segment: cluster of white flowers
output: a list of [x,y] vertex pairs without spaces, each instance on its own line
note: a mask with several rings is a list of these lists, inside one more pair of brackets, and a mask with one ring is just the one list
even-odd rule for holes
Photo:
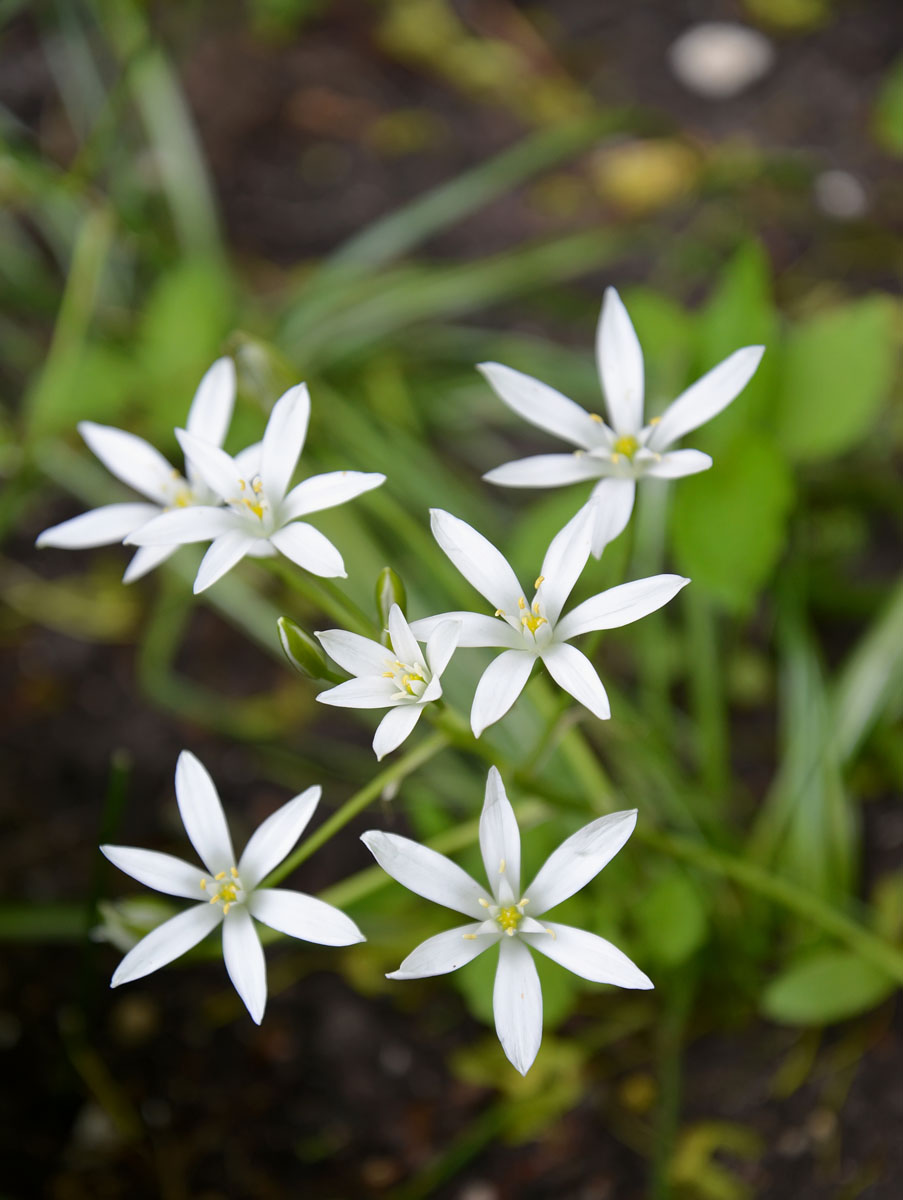
[[[500,550],[464,521],[438,508],[431,511],[432,532],[439,547],[487,604],[486,611],[452,611],[408,621],[398,603],[389,609],[384,641],[337,628],[316,633],[323,650],[352,678],[318,694],[321,703],[349,708],[387,709],[372,741],[377,760],[400,747],[427,708],[442,700],[442,676],[458,648],[500,649],[475,686],[469,722],[476,737],[510,711],[539,660],[557,684],[599,720],[610,718],[609,699],[592,663],[571,641],[586,633],[624,626],[660,608],[690,581],[666,573],[612,587],[562,612],[587,563],[627,526],[640,478],[676,478],[709,468],[713,460],[697,450],[671,448],[685,434],[720,412],[750,381],[764,348],[741,348],[682,393],[660,416],[643,423],[643,352],[617,291],[607,289],[595,344],[608,422],[539,381],[494,362],[479,368],[504,403],[534,425],[577,446],[573,453],[539,455],[490,470],[486,480],[509,487],[548,487],[596,479],[591,497],[550,543],[529,594]],[[386,481],[383,474],[345,471],[316,475],[290,487],[307,432],[311,404],[305,384],[292,388],[274,404],[262,441],[231,458],[223,449],[237,390],[234,366],[224,357],[205,374],[178,439],[185,455],[185,477],[140,437],[86,422],[79,429],[91,449],[116,476],[150,501],[109,505],[44,531],[38,544],[74,548],[122,542],[139,547],[124,576],[136,580],[184,544],[209,540],[193,589],[200,593],[247,556],[283,555],[315,576],[345,576],[342,556],[325,536],[301,518],[352,499]],[[536,1057],[542,1033],[542,999],[531,947],[587,979],[630,988],[651,988],[651,980],[615,947],[596,935],[539,918],[588,883],[623,846],[636,824],[636,810],[603,815],[567,839],[522,890],[519,830],[499,773],[490,768],[478,837],[490,886],[484,888],[443,855],[395,834],[372,830],[362,838],[383,869],[412,891],[467,915],[472,923],[432,937],[412,952],[389,978],[407,979],[449,973],[498,943],[499,953],[493,996],[496,1027],[505,1055],[523,1073]],[[237,860],[216,790],[199,760],[184,750],[176,771],[176,795],[186,831],[204,865],[202,869],[166,854],[120,846],[102,847],[110,861],[151,888],[200,902],[152,931],[128,952],[113,977],[113,986],[142,977],[192,948],[222,922],[225,968],[253,1019],[263,1019],[267,979],[255,920],[291,936],[336,947],[364,940],[356,925],[334,907],[307,895],[264,886],[268,875],[284,861],[314,812],[321,790],[311,787],[266,819]]]

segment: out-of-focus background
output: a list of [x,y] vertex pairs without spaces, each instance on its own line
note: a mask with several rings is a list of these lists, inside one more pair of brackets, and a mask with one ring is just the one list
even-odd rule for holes
[[[0,696],[0,1078],[0,1193],[17,1198],[434,1197],[461,1200],[894,1198],[903,1192],[903,1028],[894,998],[903,959],[901,447],[899,348],[903,337],[903,13],[897,0],[631,1],[191,0],[4,0],[0,5]],[[764,341],[768,351],[754,381],[730,409],[689,441],[716,458],[708,474],[645,490],[632,527],[587,574],[583,592],[667,568],[694,578],[669,611],[605,638],[597,659],[613,697],[611,723],[581,722],[598,767],[569,752],[566,728],[536,747],[559,696],[539,683],[492,735],[517,804],[526,805],[528,865],[592,815],[587,798],[640,809],[641,833],[572,906],[574,922],[610,935],[656,979],[655,993],[615,993],[543,966],[547,1033],[525,1081],[506,1064],[492,1033],[486,970],[400,986],[382,977],[445,916],[389,885],[348,909],[372,940],[345,953],[285,944],[270,948],[271,1007],[260,1031],[249,1022],[216,960],[185,963],[111,994],[107,987],[124,927],[155,918],[148,895],[99,860],[103,838],[185,853],[171,788],[177,751],[190,746],[217,778],[238,840],[291,792],[320,781],[328,810],[374,774],[367,721],[323,711],[280,657],[273,622],[282,611],[316,629],[324,617],[250,563],[193,603],[191,550],[131,589],[120,583],[126,552],[34,550],[42,528],[123,494],[78,439],[83,418],[140,431],[171,456],[196,382],[219,353],[236,356],[241,391],[229,448],[256,437],[279,390],[305,377],[315,406],[304,468],[385,470],[387,487],[319,522],[346,554],[349,594],[371,609],[374,578],[390,562],[407,580],[413,615],[472,604],[472,594],[430,544],[426,508],[437,504],[471,521],[509,551],[526,576],[583,493],[502,493],[479,478],[492,465],[561,446],[505,411],[472,366],[493,358],[544,378],[592,410],[600,406],[591,339],[604,286],[620,288],[645,348],[649,412],[738,346]],[[374,823],[442,841],[478,814],[486,763],[448,751],[306,863],[293,884],[319,892],[370,865],[354,834]],[[448,691],[464,706],[473,678],[464,660]]]

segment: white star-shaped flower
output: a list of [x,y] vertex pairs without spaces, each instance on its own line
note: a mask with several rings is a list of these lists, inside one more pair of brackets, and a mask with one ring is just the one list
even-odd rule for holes
[[105,845],[100,849],[113,864],[142,883],[166,894],[192,899],[198,903],[154,929],[128,952],[111,978],[112,987],[144,977],[187,952],[222,923],[222,946],[227,973],[255,1023],[261,1023],[268,994],[263,950],[254,925],[255,920],[292,937],[329,946],[344,946],[365,940],[354,922],[334,907],[314,897],[291,890],[259,887],[262,881],[290,852],[311,818],[322,790],[313,786],[284,805],[263,822],[249,840],[240,858],[236,859],[222,805],[210,775],[194,755],[185,750],[179,756],[175,778],[176,797],[185,829],[205,867],[197,867],[171,855],[133,847]]
[[764,352],[764,346],[749,346],[736,351],[683,392],[660,416],[644,424],[644,368],[642,351],[630,318],[616,290],[610,286],[605,293],[596,335],[596,357],[610,423],[590,413],[548,385],[499,363],[484,363],[478,367],[504,403],[530,423],[579,447],[574,453],[545,454],[514,461],[487,472],[484,479],[507,487],[552,487],[600,478],[588,504],[596,516],[592,550],[596,557],[626,527],[634,505],[636,481],[641,477],[676,478],[705,470],[713,464],[709,455],[693,449],[669,449],[685,434],[716,416],[742,391],[754,373]]
[[477,737],[511,708],[526,684],[538,658],[557,684],[602,720],[611,716],[606,692],[590,660],[568,642],[575,637],[594,630],[617,628],[642,618],[668,602],[689,580],[678,575],[662,574],[614,587],[581,603],[562,618],[562,610],[589,557],[594,516],[585,506],[555,537],[546,552],[530,603],[508,561],[488,540],[463,521],[441,510],[431,510],[432,531],[439,545],[460,572],[495,609],[495,615],[456,611],[414,621],[410,628],[419,641],[430,637],[440,623],[452,620],[460,624],[458,647],[498,647],[504,650],[486,669],[476,689],[471,710],[471,725]]
[[601,871],[626,842],[635,827],[637,810],[618,812],[597,819],[565,840],[552,854],[526,889],[521,889],[520,834],[498,770],[493,766],[489,771],[479,833],[480,846],[490,888],[484,888],[448,858],[403,836],[372,830],[361,837],[382,868],[405,887],[430,900],[467,915],[473,922],[433,936],[416,948],[388,978],[409,979],[447,974],[471,961],[494,944],[500,947],[493,996],[496,1029],[505,1055],[523,1075],[535,1060],[542,1038],[542,995],[531,947],[588,980],[636,989],[650,989],[654,984],[622,952],[602,937],[570,926],[537,919],[582,888]]
[[318,702],[336,706],[355,708],[390,708],[376,730],[372,745],[378,761],[397,748],[414,729],[426,705],[440,698],[442,694],[440,679],[455,649],[460,626],[456,621],[438,622],[430,635],[423,651],[420,647],[398,605],[394,603],[389,614],[388,628],[390,647],[347,631],[335,630],[316,632],[316,637],[333,660],[356,677],[318,695]]
[[[187,458],[185,477],[144,439],[122,430],[85,421],[77,426],[86,443],[112,474],[148,498],[148,502],[115,503],[88,512],[45,530],[37,539],[37,546],[77,549],[120,543],[139,528],[164,512],[217,504],[219,500]],[[216,361],[203,377],[191,405],[186,424],[193,437],[218,446],[223,442],[232,416],[236,386],[235,368],[232,359],[225,357]],[[141,547],[133,556],[122,579],[127,583],[133,582],[170,557],[178,547],[174,544]]]
[[383,474],[341,470],[310,477],[287,491],[304,444],[310,413],[310,400],[306,385],[300,384],[286,392],[273,406],[260,447],[247,450],[234,459],[213,444],[183,430],[175,431],[190,464],[224,506],[209,506],[168,512],[142,527],[126,540],[142,546],[159,546],[213,540],[202,561],[194,585],[195,594],[209,587],[246,556],[267,557],[279,552],[312,574],[327,577],[345,576],[344,562],[338,550],[321,532],[299,518],[346,502],[386,481]]

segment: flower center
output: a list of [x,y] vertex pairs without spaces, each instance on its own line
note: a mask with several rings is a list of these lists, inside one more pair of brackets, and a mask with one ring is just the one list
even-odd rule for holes
[[232,905],[243,901],[244,893],[239,875],[236,867],[232,866],[228,871],[222,871],[215,875],[212,880],[202,877],[200,881],[200,886],[203,891],[213,891],[209,898],[210,904],[217,904],[222,908],[224,915],[227,915]]
[[168,489],[169,503],[166,507],[170,510],[176,508],[184,508],[196,504],[196,496],[187,480],[182,476],[178,470],[173,469],[171,473],[171,483]]
[[236,502],[245,507],[262,522],[268,506],[263,494],[263,484],[259,476],[255,476],[249,484],[244,479],[238,480],[241,493]]
[[639,447],[639,443],[636,437],[629,435],[622,435],[617,438],[613,447],[614,456],[623,456],[632,460]]
[[387,660],[390,668],[383,673],[383,677],[394,680],[398,690],[395,698],[408,699],[419,699],[426,687],[430,677],[430,672],[421,662],[413,665],[396,660]]
[[496,918],[503,931],[512,936],[523,916],[522,911],[516,906],[508,906],[500,909]]

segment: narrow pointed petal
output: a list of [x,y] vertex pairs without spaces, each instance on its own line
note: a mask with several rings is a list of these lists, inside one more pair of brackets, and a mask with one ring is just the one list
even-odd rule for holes
[[519,898],[521,850],[519,829],[500,774],[496,767],[492,766],[489,770],[479,828],[479,837],[481,852],[488,880],[493,886],[494,895],[498,894],[496,883],[502,875],[506,879],[515,898]]
[[132,557],[123,575],[123,584],[130,584],[139,580],[167,560],[178,550],[179,546],[155,546],[139,548]]
[[423,659],[424,654],[417,640],[414,636],[398,604],[393,604],[390,610],[388,621],[388,629],[393,650],[397,658],[401,661],[411,665]]
[[319,693],[316,697],[317,701],[331,706],[362,709],[391,707],[398,690],[393,680],[373,675],[368,675],[350,680]]
[[104,506],[75,517],[49,528],[41,533],[36,540],[36,546],[72,549],[90,548],[119,543],[136,529],[150,521],[159,514],[160,508],[155,505],[139,503],[122,503]]
[[528,488],[543,488],[556,487],[597,478],[602,473],[597,459],[583,454],[571,454],[539,455],[513,461],[491,470],[482,476],[486,481],[500,486]]
[[597,424],[584,409],[555,389],[527,375],[498,363],[487,362],[478,365],[478,369],[503,402],[516,413],[535,426],[582,448],[587,448],[599,442]]
[[543,914],[581,889],[602,870],[624,845],[635,828],[638,810],[627,810],[603,816],[583,827],[564,841],[547,860],[533,881],[525,890],[525,895],[530,901],[530,910],[533,915]]
[[594,489],[590,499],[585,507],[592,509],[595,514],[595,526],[593,532],[592,555],[598,559],[606,546],[623,532],[629,521],[635,501],[636,483],[632,478],[610,477],[602,480]]
[[389,650],[382,644],[354,633],[342,630],[315,631],[316,636],[326,652],[340,667],[354,675],[383,674],[393,657]]
[[232,529],[215,538],[202,559],[193,587],[194,594],[198,594],[214,584],[252,550],[256,540],[237,529]]
[[227,971],[235,989],[255,1023],[259,1025],[263,1019],[267,997],[267,985],[264,953],[250,913],[246,905],[240,904],[232,907],[223,921],[223,955]]
[[237,453],[233,460],[240,478],[248,481],[259,475],[261,471],[262,451],[262,442],[257,442]]
[[392,708],[383,718],[375,731],[372,747],[378,761],[396,749],[405,741],[416,725],[423,711],[423,704],[409,703]]
[[490,663],[477,685],[471,709],[471,725],[475,736],[479,737],[485,729],[503,717],[516,701],[528,680],[536,660],[532,653],[522,650],[507,650]]
[[458,624],[460,628],[456,644],[460,648],[521,648],[524,639],[504,620],[485,614],[480,614],[463,611],[453,611],[410,622],[411,631],[419,641],[428,640],[441,625],[450,622]]
[[709,469],[712,465],[712,458],[703,452],[692,449],[682,449],[663,453],[658,461],[648,466],[645,471],[646,476],[671,479],[694,474]]
[[280,511],[282,519],[287,522],[301,516],[341,505],[381,485],[386,479],[384,474],[353,471],[337,471],[312,477],[301,482],[286,496]]
[[388,974],[386,978],[403,980],[437,976],[449,973],[470,962],[499,940],[501,934],[481,933],[481,923],[474,923],[452,929],[429,938],[414,949],[404,960],[397,970]]
[[149,933],[130,950],[119,964],[111,980],[111,988],[143,977],[170,963],[195,946],[222,920],[222,911],[217,904],[199,903],[165,922]]
[[319,899],[296,891],[272,888],[256,891],[250,901],[251,914],[264,924],[289,936],[321,945],[342,946],[358,943],[366,940],[354,922],[337,908]]
[[485,906],[479,903],[488,897],[487,889],[476,883],[468,874],[446,857],[410,839],[381,831],[368,831],[360,837],[384,871],[408,889],[427,899],[481,921],[485,915]]
[[187,834],[192,844],[211,874],[230,869],[236,862],[227,823],[216,788],[211,777],[201,762],[187,749],[179,754],[175,777],[175,789],[180,814]]
[[549,673],[560,687],[571,695],[599,719],[606,720],[610,718],[610,706],[606,692],[591,662],[583,653],[572,646],[562,642],[550,646],[542,651],[541,656]]
[[294,847],[313,815],[321,796],[321,787],[315,786],[307,789],[283,805],[261,823],[249,840],[238,862],[238,871],[245,890],[254,889],[280,863]]
[[242,476],[236,463],[227,453],[217,446],[182,429],[177,429],[175,432],[194,477],[200,478],[208,487],[225,501],[234,501],[240,497]]
[[236,390],[236,375],[235,364],[230,357],[224,356],[213,363],[201,380],[191,404],[186,423],[187,431],[194,436],[218,446],[222,446],[232,417]]
[[157,510],[153,519],[138,527],[126,540],[128,545],[153,546],[175,546],[213,539],[236,528],[237,516],[226,508],[202,505],[174,509],[161,513]]
[[169,854],[133,847],[109,845],[101,845],[100,850],[116,867],[140,882],[160,892],[199,901],[205,898],[199,882],[205,873],[200,868]]
[[510,565],[501,553],[484,537],[465,522],[441,510],[433,509],[431,513],[431,527],[436,541],[458,570],[495,609],[510,613],[516,612],[519,598],[524,594]]
[[264,433],[261,464],[261,476],[267,496],[273,504],[283,499],[301,453],[306,436],[310,413],[310,400],[307,385],[302,383],[288,390],[274,405]]
[[496,1030],[503,1049],[508,1059],[523,1076],[530,1068],[540,1047],[542,1035],[542,995],[536,966],[526,944],[517,937],[501,937],[499,949],[499,958],[493,993],[493,1005]]
[[572,972],[590,981],[634,989],[650,989],[654,986],[649,978],[621,951],[610,942],[595,934],[562,924],[546,922],[547,933],[522,934],[526,943]]
[[300,521],[296,521],[271,534],[270,541],[279,551],[292,561],[314,575],[331,578],[337,577],[346,578],[346,572],[341,554],[328,538],[312,526]]
[[591,631],[617,628],[635,621],[659,609],[668,602],[689,582],[688,578],[673,574],[662,574],[616,586],[590,598],[577,606],[560,621],[555,632],[565,641]]
[[634,435],[638,433],[643,423],[644,383],[644,368],[642,351],[630,318],[616,290],[610,286],[605,293],[596,335],[596,349],[597,363],[612,426],[617,434]]
[[540,573],[543,580],[538,592],[548,621],[554,626],[558,620],[563,606],[584,569],[591,550],[594,516],[583,507],[553,539],[544,558]]
[[113,475],[156,503],[167,504],[173,469],[169,462],[152,446],[142,438],[122,430],[88,421],[83,421],[78,424],[79,432],[93,453]]
[[446,668],[457,646],[461,630],[461,623],[453,620],[438,623],[428,636],[425,649],[427,664],[435,679],[439,678]]
[[750,346],[738,350],[703,376],[679,396],[666,410],[657,424],[647,443],[649,450],[662,451],[685,434],[710,420],[724,409],[745,387],[756,370],[764,352],[764,346]]

